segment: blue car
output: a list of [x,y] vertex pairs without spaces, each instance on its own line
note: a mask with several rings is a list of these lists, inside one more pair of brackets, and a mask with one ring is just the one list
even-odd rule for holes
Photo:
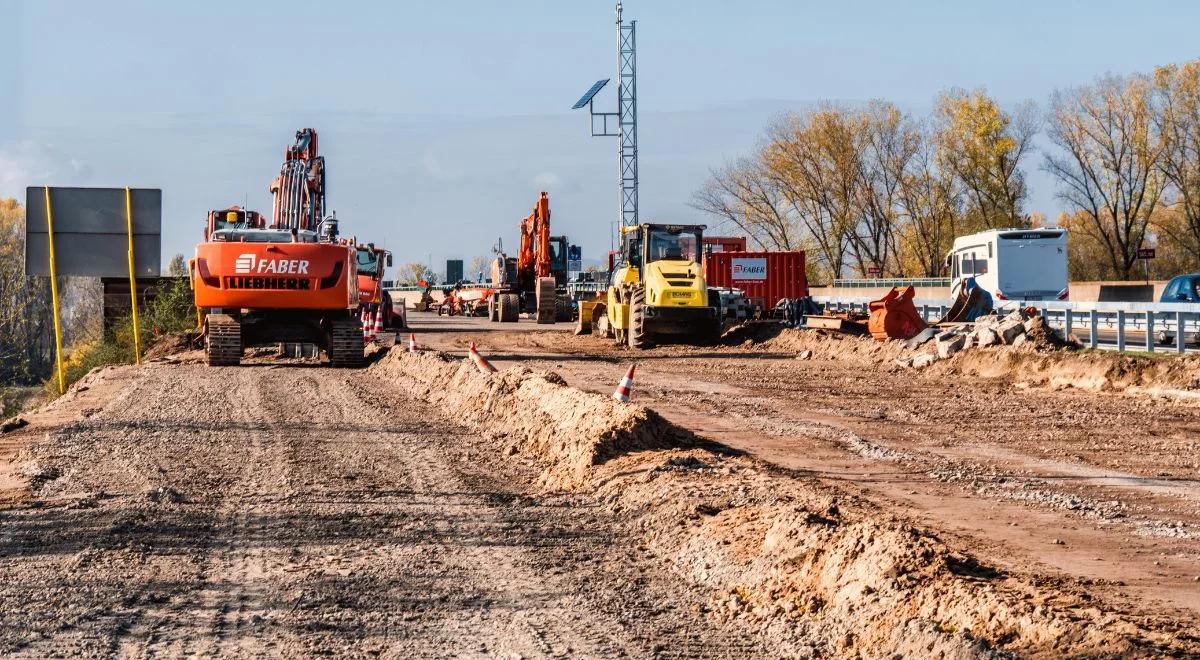
[[1192,273],[1174,277],[1167,284],[1160,297],[1160,302],[1169,302],[1174,303],[1179,302],[1200,303],[1200,273]]
[[[1171,279],[1163,290],[1159,302],[1168,303],[1200,303],[1200,273],[1191,273],[1177,276]],[[1174,332],[1164,329],[1157,333],[1159,342],[1166,344],[1173,344],[1175,340]],[[1200,336],[1184,337],[1191,343],[1200,343]]]

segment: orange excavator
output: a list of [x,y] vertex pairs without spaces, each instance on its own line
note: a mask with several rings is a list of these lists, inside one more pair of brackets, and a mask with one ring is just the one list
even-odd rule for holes
[[398,309],[387,290],[382,287],[385,269],[392,266],[392,254],[386,250],[377,247],[372,243],[356,244],[356,255],[358,278],[359,301],[366,316],[370,317],[372,325],[376,316],[381,316],[380,325],[386,329],[402,329],[406,327],[406,311],[402,304]]
[[497,256],[492,265],[492,281],[495,292],[488,300],[489,320],[501,322],[516,322],[521,312],[533,313],[538,324],[552,323],[569,311],[559,299],[557,290],[559,283],[566,284],[567,237],[550,235],[550,211],[548,193],[542,192],[531,214],[521,221],[519,250],[516,258],[508,257],[497,247]]
[[289,342],[315,344],[325,351],[332,366],[360,366],[364,360],[363,328],[357,313],[360,305],[355,247],[339,240],[336,214],[325,217],[325,172],[323,156],[318,155],[316,130],[308,128],[297,131],[295,143],[286,148],[280,174],[268,187],[275,198],[270,225],[261,214],[236,207],[209,212],[203,242],[198,245],[189,269],[197,308],[205,312],[204,335],[207,358],[209,365],[239,365],[244,347]]

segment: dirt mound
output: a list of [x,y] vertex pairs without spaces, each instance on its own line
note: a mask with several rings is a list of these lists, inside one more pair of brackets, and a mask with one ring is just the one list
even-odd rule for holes
[[482,428],[504,444],[505,452],[525,454],[547,468],[543,481],[546,487],[569,488],[582,483],[591,467],[617,455],[643,449],[671,447],[692,444],[695,438],[645,407],[619,404],[614,400],[566,386],[562,378],[556,374],[525,369],[503,371],[493,376],[484,375],[468,361],[433,352],[415,354],[393,349],[370,368],[385,371],[388,380],[397,383],[419,398],[441,404],[463,421]]
[[774,333],[764,329],[756,332],[767,339],[751,344],[756,348],[772,351],[798,353],[808,351],[813,359],[836,360],[859,366],[879,364],[890,364],[894,359],[908,353],[904,343],[896,341],[879,342],[868,336],[848,335],[826,330],[814,329],[810,330],[779,327]]
[[143,357],[146,360],[160,359],[186,352],[196,348],[194,335],[190,333],[170,333],[157,338]]
[[947,361],[940,362],[930,372],[935,374],[948,372],[990,377],[1004,377],[1019,382],[1056,388],[1071,387],[1091,391],[1125,391],[1190,397],[1200,395],[1200,356],[1174,356],[1148,357],[1097,351],[1027,350],[996,347],[962,353]]
[[[697,439],[643,407],[618,404],[602,395],[571,389],[556,374],[519,369],[484,376],[466,361],[434,353],[416,355],[393,351],[371,368],[417,397],[440,403],[447,415],[478,427],[497,440],[497,452],[527,456],[545,467],[543,486],[591,494],[612,509],[632,516],[648,550],[688,580],[710,589],[709,614],[719,619],[736,618],[755,624],[784,655],[878,656],[886,651],[912,656],[970,657],[1002,652],[1037,655],[1138,655],[1200,653],[1200,639],[1168,622],[1132,619],[1092,598],[1081,586],[1027,575],[1001,573],[913,525],[819,483],[782,472],[752,458],[726,455],[693,446]],[[826,356],[853,342],[797,333],[793,339]],[[865,359],[871,351],[849,352]]]
[[[1148,356],[1084,350],[1043,325],[1035,324],[1019,345],[973,346],[913,374],[937,378],[959,374],[1006,379],[1031,385],[1058,388],[1070,387],[1091,391],[1123,391],[1200,399],[1200,356]],[[899,368],[896,361],[937,351],[934,341],[910,350],[903,341],[878,342],[869,337],[846,335],[820,330],[789,329],[781,327],[773,330],[761,328],[746,331],[746,340],[757,349],[810,355],[815,360],[833,360],[857,367]]]

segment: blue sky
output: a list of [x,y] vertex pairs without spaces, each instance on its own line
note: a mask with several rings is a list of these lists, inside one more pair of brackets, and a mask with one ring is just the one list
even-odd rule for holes
[[[268,182],[277,172],[283,148],[301,126],[317,127],[329,168],[329,201],[349,231],[387,244],[401,261],[458,259],[486,254],[499,235],[512,245],[517,220],[529,211],[539,190],[550,191],[556,233],[567,233],[596,259],[607,249],[617,202],[615,140],[588,137],[586,115],[568,108],[593,81],[614,75],[614,9],[608,0],[481,2],[88,2],[0,0],[5,39],[0,41],[0,195],[23,196],[25,185],[134,185],[164,189],[164,256],[193,249],[208,209],[249,201],[251,208],[269,209]],[[649,220],[706,221],[686,203],[711,168],[750,150],[771,118],[820,100],[860,101],[882,97],[920,115],[942,89],[985,87],[1004,104],[1031,99],[1043,107],[1053,89],[1085,83],[1106,72],[1127,73],[1196,57],[1193,30],[1200,21],[1200,4],[1188,2],[737,2],[628,0],[625,17],[638,20],[640,138],[642,215]],[[1026,162],[1032,190],[1030,209],[1055,214],[1054,183],[1037,171],[1041,156]]]

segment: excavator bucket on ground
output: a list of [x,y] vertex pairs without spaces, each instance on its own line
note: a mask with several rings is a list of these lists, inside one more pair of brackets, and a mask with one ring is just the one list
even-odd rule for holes
[[869,303],[870,316],[868,322],[868,330],[877,341],[884,341],[888,339],[910,339],[927,326],[914,304],[915,289],[911,286],[904,288],[892,288],[882,299]]
[[974,278],[968,278],[960,289],[951,307],[945,316],[938,323],[949,323],[972,322],[981,316],[987,315],[993,311],[993,304],[990,294],[977,285]]

